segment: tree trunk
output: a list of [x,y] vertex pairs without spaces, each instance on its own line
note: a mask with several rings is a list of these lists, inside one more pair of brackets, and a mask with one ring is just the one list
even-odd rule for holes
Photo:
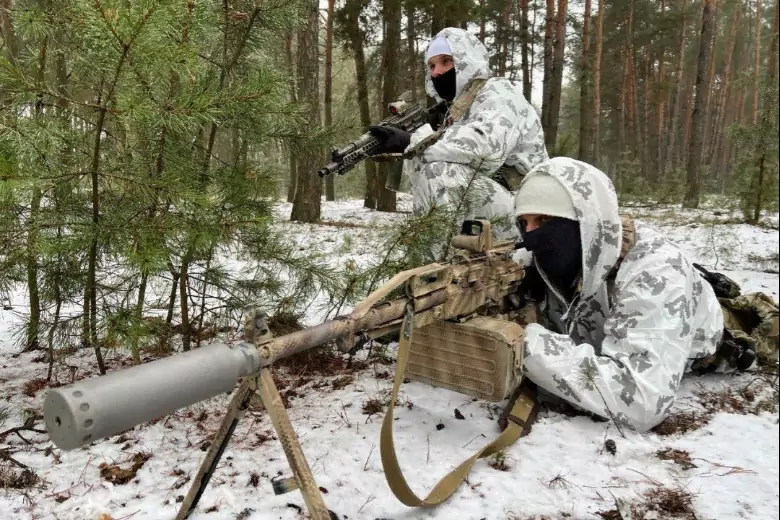
[[138,329],[139,331],[143,315],[143,310],[148,279],[148,272],[142,272],[141,279],[139,286],[136,305],[134,312],[134,321],[136,325],[135,330],[131,337],[131,353],[134,363],[140,364],[141,362],[139,347],[139,338]]
[[695,77],[686,80],[686,88],[684,93],[685,103],[685,118],[682,131],[682,141],[679,150],[678,164],[677,168],[681,169],[687,160],[687,156],[686,154],[689,149],[692,127],[692,113],[694,104],[693,95],[694,97]]
[[[27,352],[40,348],[39,336],[40,328],[41,311],[38,281],[38,269],[39,225],[38,221],[41,207],[42,193],[39,186],[35,185],[32,190],[29,218],[27,222],[28,229],[26,251],[26,264],[29,308],[29,319],[27,326],[26,342],[23,351]],[[43,90],[47,56],[48,38],[44,37],[39,50],[38,67],[36,73],[36,82],[39,88]],[[35,111],[35,117],[39,119],[42,115],[42,107],[43,93],[37,96]],[[45,165],[45,158],[41,157],[42,161]]]
[[630,136],[629,147],[634,158],[639,155],[640,146],[639,127],[637,119],[638,109],[638,104],[636,84],[636,63],[637,59],[633,39],[633,25],[634,1],[630,0],[629,7],[626,48],[628,68],[628,77],[626,111],[628,130],[627,136]]
[[[308,106],[307,119],[314,128],[320,125],[318,48],[318,25],[319,17],[317,0],[309,0],[304,9],[306,25],[299,30],[297,44],[297,75],[298,95]],[[312,223],[320,220],[322,183],[318,176],[313,174],[319,166],[322,158],[321,152],[312,146],[307,146],[298,151],[298,170],[299,174],[290,220],[295,221]]]
[[756,15],[755,54],[754,77],[753,108],[753,116],[752,121],[754,125],[758,124],[759,116],[759,108],[760,78],[761,46],[762,7],[762,3],[761,0],[756,0]]
[[406,26],[407,40],[408,77],[409,81],[408,88],[411,92],[412,102],[418,102],[418,76],[419,66],[416,49],[416,43],[415,8],[414,4],[409,1],[406,5],[407,28]]
[[741,4],[737,3],[734,7],[729,35],[726,46],[723,69],[723,79],[719,90],[717,99],[714,104],[715,108],[715,113],[712,125],[712,133],[705,156],[712,157],[712,172],[718,172],[722,171],[722,166],[719,152],[721,144],[721,140],[725,127],[724,122],[726,114],[726,109],[730,93],[730,85],[732,70],[732,66],[734,51],[736,43],[736,37],[741,15]]
[[[345,7],[346,13],[346,31],[349,41],[349,46],[353,53],[356,74],[357,96],[361,124],[364,129],[372,124],[370,112],[370,102],[367,77],[367,70],[363,44],[364,36],[359,24],[359,18],[362,8],[361,0],[347,0]],[[376,209],[376,201],[374,185],[376,181],[376,163],[367,159],[364,163],[366,181],[364,207],[371,209]]]
[[600,164],[600,128],[601,112],[600,95],[601,73],[601,61],[603,49],[604,0],[598,0],[598,6],[596,30],[596,40],[594,56],[593,79],[593,112],[592,116],[593,134],[593,148],[592,159],[595,165]]
[[102,89],[98,91],[97,102],[97,121],[95,125],[95,135],[89,172],[91,183],[91,215],[90,244],[88,252],[88,270],[84,293],[82,336],[82,343],[87,347],[91,346],[94,350],[100,374],[104,375],[106,371],[97,337],[97,261],[99,237],[100,211],[100,200],[99,181],[101,166],[103,136],[108,108],[112,101],[115,88],[119,80],[121,73],[131,49],[131,45],[125,45],[119,58],[112,78],[105,93]]
[[189,317],[189,303],[188,299],[189,287],[189,279],[188,274],[189,262],[185,259],[182,263],[180,270],[179,283],[180,314],[181,316],[181,328],[183,351],[189,351],[191,340],[191,323]]
[[510,16],[513,4],[513,0],[505,0],[505,4],[499,31],[500,37],[500,47],[498,67],[498,76],[506,76],[506,64],[508,60],[508,55],[510,28]]
[[702,155],[703,134],[708,105],[709,89],[707,72],[708,72],[713,23],[713,0],[704,0],[696,79],[694,108],[691,115],[692,133],[687,162],[687,177],[686,181],[687,187],[682,207],[689,208],[697,208],[699,203],[700,183],[700,166]]
[[585,0],[583,25],[582,29],[581,50],[580,81],[580,114],[579,145],[578,156],[581,161],[591,163],[592,161],[590,154],[590,140],[592,136],[589,132],[589,96],[588,92],[589,74],[589,47],[590,49],[589,35],[591,0]]
[[775,5],[772,30],[772,39],[770,45],[766,79],[763,94],[764,107],[761,113],[761,125],[759,129],[759,137],[757,144],[758,165],[756,175],[753,209],[751,223],[759,223],[763,202],[764,181],[766,173],[766,162],[768,150],[767,136],[772,132],[772,126],[778,122],[769,120],[772,116],[776,117],[776,111],[771,110],[769,105],[778,103],[776,85],[776,80],[778,60],[778,16],[780,8],[780,3],[776,1]]
[[621,87],[619,93],[618,104],[617,108],[618,114],[616,121],[618,122],[616,134],[617,140],[617,155],[619,159],[625,151],[626,121],[626,105],[628,97],[627,92],[628,88],[629,66],[628,50],[624,48],[621,53],[622,57],[623,66],[621,82]]
[[678,59],[675,71],[675,88],[674,101],[671,121],[669,127],[669,139],[668,150],[669,166],[674,169],[680,163],[681,151],[682,147],[679,146],[677,136],[682,134],[679,127],[679,122],[682,112],[682,108],[684,101],[682,96],[684,80],[682,76],[684,63],[686,32],[686,0],[680,0],[679,6],[680,18],[680,24],[678,52]]
[[550,93],[549,134],[546,134],[549,138],[548,150],[555,151],[559,124],[559,116],[561,103],[563,70],[565,65],[564,56],[565,51],[566,21],[568,0],[558,0],[556,25],[555,30],[555,41],[553,59],[553,82]]
[[643,118],[641,128],[641,147],[643,171],[646,178],[649,178],[649,173],[652,169],[650,154],[650,87],[652,80],[652,70],[650,53],[646,46],[644,49],[644,68],[643,91]]
[[[713,4],[713,27],[712,31],[713,35],[709,56],[709,64],[707,84],[710,91],[708,104],[712,104],[715,74],[717,53],[718,13],[719,15],[717,0]],[[704,154],[708,147],[713,131],[712,125],[713,121],[714,111],[708,107],[707,116],[705,121],[704,138],[702,149],[703,157],[702,159],[704,163],[712,167],[713,163],[712,158],[709,154]]]
[[531,104],[532,87],[529,63],[529,46],[528,15],[528,8],[529,0],[520,0],[520,28],[521,50],[521,63],[523,82],[523,94],[527,101]]
[[479,20],[480,18],[479,27],[479,32],[478,37],[481,42],[485,43],[486,29],[486,11],[485,6],[486,0],[479,0]]
[[[326,128],[331,128],[332,124],[332,62],[333,40],[334,12],[335,0],[328,0],[328,10],[326,28],[325,51],[325,70],[324,79],[325,83],[324,87],[325,123]],[[329,175],[325,177],[326,189],[326,201],[335,201],[335,194],[334,175]]]
[[[398,97],[398,72],[401,25],[401,11],[400,0],[386,0],[382,5],[385,32],[383,41],[382,56],[383,85],[382,98],[382,107],[386,107]],[[398,165],[387,163],[382,163],[379,168],[379,173],[375,186],[376,190],[377,210],[381,211],[392,212],[396,211],[396,192],[385,187],[386,180],[391,168]]]
[[15,65],[18,58],[19,48],[19,42],[16,36],[10,14],[12,7],[12,0],[0,0],[0,37],[1,35],[6,48],[5,54],[12,65]]
[[[284,40],[285,44],[285,63],[290,82],[290,98],[293,103],[297,102],[295,70],[292,47],[293,33],[290,31],[285,34]],[[288,154],[289,177],[287,189],[287,202],[292,203],[295,195],[297,180],[297,168],[296,151],[292,148]]]
[[[665,86],[665,58],[666,46],[662,45],[660,51],[658,61],[658,72],[655,82],[657,90],[656,95],[656,118],[654,142],[655,152],[655,157],[654,180],[665,177],[664,154],[665,138],[664,127],[664,117],[666,109],[665,104],[666,97]],[[661,0],[661,13],[665,16],[665,1]]]
[[543,92],[542,101],[541,122],[545,137],[545,142],[549,153],[552,153],[549,144],[548,134],[550,126],[551,100],[551,90],[554,82],[553,77],[554,72],[553,65],[553,47],[555,24],[554,12],[555,4],[555,0],[546,0],[545,29],[543,55]]

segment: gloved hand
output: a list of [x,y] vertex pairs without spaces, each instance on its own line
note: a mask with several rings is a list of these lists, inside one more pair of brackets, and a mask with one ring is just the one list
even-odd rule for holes
[[407,148],[410,143],[411,137],[410,133],[397,127],[388,125],[383,125],[379,126],[370,126],[368,130],[370,134],[379,140],[379,145],[374,154],[397,153],[401,153]]
[[444,119],[449,109],[449,103],[443,101],[434,106],[427,114],[427,121],[435,132],[438,129],[444,121]]

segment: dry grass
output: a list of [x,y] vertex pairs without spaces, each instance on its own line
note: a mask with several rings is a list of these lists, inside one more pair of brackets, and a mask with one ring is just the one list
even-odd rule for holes
[[489,458],[488,463],[491,467],[499,471],[508,471],[512,468],[508,463],[506,453],[502,450],[495,453]]
[[[389,405],[391,395],[391,391],[389,389],[374,395],[365,400],[362,405],[362,413],[369,416],[380,413]],[[409,409],[413,408],[414,404],[411,400],[404,396],[399,392],[398,397],[397,395],[395,406],[403,406]]]
[[151,457],[151,453],[143,453],[139,452],[132,455],[132,465],[128,468],[122,468],[117,464],[111,464],[101,463],[99,466],[101,477],[107,481],[115,485],[125,484],[134,478],[139,470]]
[[34,486],[40,482],[40,479],[35,472],[28,468],[26,468],[19,470],[6,466],[0,466],[0,488],[5,489],[18,489],[25,490]]
[[645,492],[642,497],[642,501],[631,506],[631,511],[635,518],[642,518],[648,513],[652,511],[657,512],[659,518],[667,519],[692,520],[696,520],[697,518],[693,505],[693,495],[685,489],[679,488],[669,488],[657,486]]
[[37,378],[28,381],[24,383],[23,388],[23,394],[30,397],[34,397],[38,392],[47,386],[47,380],[44,378]]
[[699,429],[707,424],[710,419],[710,414],[693,412],[678,412],[670,415],[663,421],[652,429],[651,431],[659,435],[664,436],[682,434]]
[[[757,415],[763,412],[777,413],[778,409],[778,395],[773,391],[771,397],[759,398],[757,394],[761,389],[760,385],[748,384],[739,388],[729,388],[718,391],[700,389],[694,393],[701,404],[708,413],[722,412],[746,415],[750,414]],[[761,382],[757,379],[753,381]]]
[[679,465],[685,470],[686,470],[698,467],[692,463],[689,452],[670,448],[665,448],[667,449],[659,450],[655,453],[657,457],[662,460],[670,460]]
[[331,385],[334,390],[338,390],[342,389],[350,384],[354,381],[354,376],[350,375],[346,375],[335,378],[331,381]]

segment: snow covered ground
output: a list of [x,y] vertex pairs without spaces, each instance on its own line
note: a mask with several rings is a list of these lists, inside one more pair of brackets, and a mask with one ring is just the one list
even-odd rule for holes
[[[365,415],[362,404],[374,398],[383,398],[391,386],[393,366],[374,356],[359,370],[334,369],[330,375],[302,376],[279,370],[290,404],[289,413],[328,507],[344,519],[620,519],[778,519],[780,479],[776,380],[761,373],[685,378],[670,423],[664,431],[642,434],[625,431],[625,439],[611,423],[545,410],[529,435],[507,449],[505,460],[478,461],[465,483],[447,503],[430,510],[408,509],[394,497],[385,483],[378,447],[382,414]],[[220,396],[179,411],[164,419],[70,453],[57,450],[44,434],[26,431],[0,439],[0,476],[23,473],[8,457],[30,468],[41,480],[28,488],[0,490],[0,519],[172,519],[205,452],[200,449],[218,427],[229,396]],[[413,490],[423,497],[444,474],[495,436],[499,404],[476,401],[456,393],[413,382],[403,384],[394,427],[400,463]],[[192,519],[306,519],[299,491],[275,497],[269,478],[291,475],[266,412],[250,411],[240,425]],[[626,208],[639,217],[652,222],[704,266],[724,272],[742,284],[743,292],[763,291],[778,299],[778,214],[768,218],[774,229],[731,223],[731,212],[705,209],[693,212],[667,206],[660,208]],[[332,254],[333,261],[365,263],[375,254],[373,225],[393,222],[404,215],[368,212],[360,200],[323,203],[323,225],[281,223],[303,247]],[[40,354],[18,354],[10,334],[19,317],[12,311],[0,311],[0,385],[6,417],[0,431],[23,424],[25,409],[41,410],[45,389],[25,388],[24,382],[46,376],[46,364],[35,360]],[[117,464],[124,469],[151,455],[126,484],[111,484],[101,476],[100,464]],[[90,353],[76,353],[67,360],[77,371],[96,371]],[[115,369],[128,359],[121,351],[107,361]],[[290,204],[279,203],[276,212],[283,221],[289,216]],[[24,293],[13,296],[14,309],[24,308]],[[306,322],[316,323],[319,313],[313,308]],[[605,447],[605,440],[614,440],[615,454]],[[400,206],[408,210],[409,200],[403,197]],[[456,420],[455,409],[465,418]]]

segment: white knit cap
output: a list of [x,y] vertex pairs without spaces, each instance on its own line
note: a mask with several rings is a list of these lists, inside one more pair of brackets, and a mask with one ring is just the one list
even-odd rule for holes
[[530,214],[538,214],[566,218],[578,221],[571,198],[566,189],[559,180],[551,176],[539,174],[527,178],[521,185],[515,198],[515,215]]
[[447,40],[443,35],[439,35],[430,43],[427,49],[426,54],[426,61],[430,59],[432,56],[441,55],[451,55],[452,53],[451,48]]

